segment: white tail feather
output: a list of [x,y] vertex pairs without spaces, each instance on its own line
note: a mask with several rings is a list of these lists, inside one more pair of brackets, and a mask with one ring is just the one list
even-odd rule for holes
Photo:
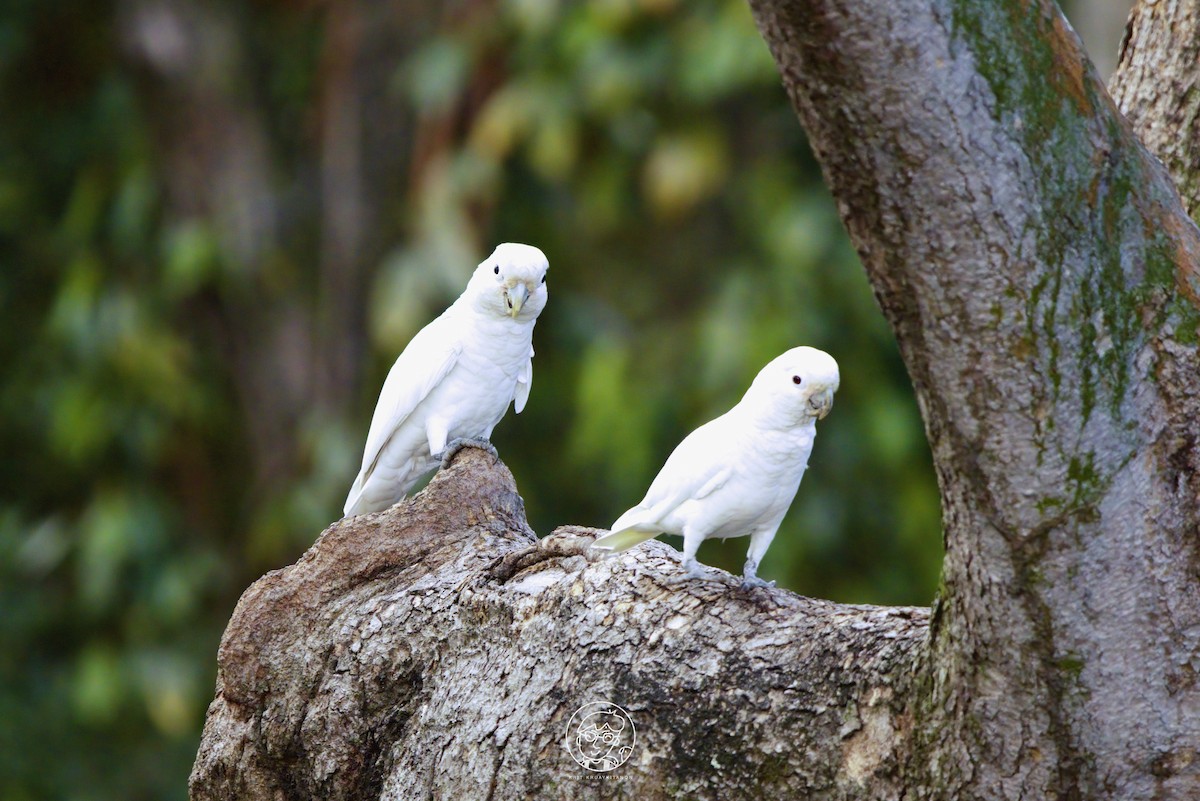
[[351,516],[359,513],[357,507],[362,497],[365,487],[365,483],[363,479],[363,474],[361,471],[356,478],[348,494],[343,510],[344,516]]
[[614,553],[626,550],[642,542],[652,539],[662,532],[657,529],[652,529],[629,527],[608,534],[599,538],[592,543],[592,547],[608,550]]

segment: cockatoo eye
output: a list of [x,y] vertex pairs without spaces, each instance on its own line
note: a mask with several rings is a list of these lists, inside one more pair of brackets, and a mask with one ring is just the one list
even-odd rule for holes
[[544,284],[546,283],[546,274],[543,274],[542,278],[541,279],[541,283]]
[[499,275],[500,271],[498,264],[494,268],[494,274]]
[[798,375],[794,375],[792,378],[794,384],[798,385],[802,384],[802,377]]

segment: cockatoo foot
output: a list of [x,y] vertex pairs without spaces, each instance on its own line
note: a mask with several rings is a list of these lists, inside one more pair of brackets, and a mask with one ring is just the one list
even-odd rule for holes
[[481,438],[457,438],[448,443],[440,456],[441,462],[441,468],[446,468],[457,453],[465,447],[476,447],[485,450],[495,459],[499,459],[497,450],[489,440]]
[[762,587],[767,588],[773,588],[776,584],[775,580],[768,581],[755,576],[745,576],[740,585],[742,589],[749,589]]
[[721,581],[721,575],[707,568],[694,560],[685,560],[684,566],[686,570],[682,575],[678,575],[670,581],[676,584],[693,580],[716,581]]

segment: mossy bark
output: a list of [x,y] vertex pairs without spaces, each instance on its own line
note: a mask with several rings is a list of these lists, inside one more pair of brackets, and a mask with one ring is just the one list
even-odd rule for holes
[[1200,780],[1200,689],[1195,682],[1200,638],[1197,525],[1200,364],[1196,357],[1198,236],[1163,168],[1146,152],[1117,111],[1058,9],[1046,2],[751,2],[910,370],[928,430],[943,497],[946,546],[944,589],[934,609],[929,674],[918,709],[913,774],[926,776],[917,795],[944,798],[1190,798]]

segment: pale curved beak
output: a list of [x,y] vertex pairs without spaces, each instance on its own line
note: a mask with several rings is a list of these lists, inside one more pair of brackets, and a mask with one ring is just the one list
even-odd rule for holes
[[824,419],[833,407],[833,395],[829,392],[823,392],[810,399],[809,403],[811,407],[815,412],[818,419]]
[[515,318],[519,313],[528,298],[529,292],[527,286],[523,283],[518,283],[507,290],[505,294],[510,316]]

